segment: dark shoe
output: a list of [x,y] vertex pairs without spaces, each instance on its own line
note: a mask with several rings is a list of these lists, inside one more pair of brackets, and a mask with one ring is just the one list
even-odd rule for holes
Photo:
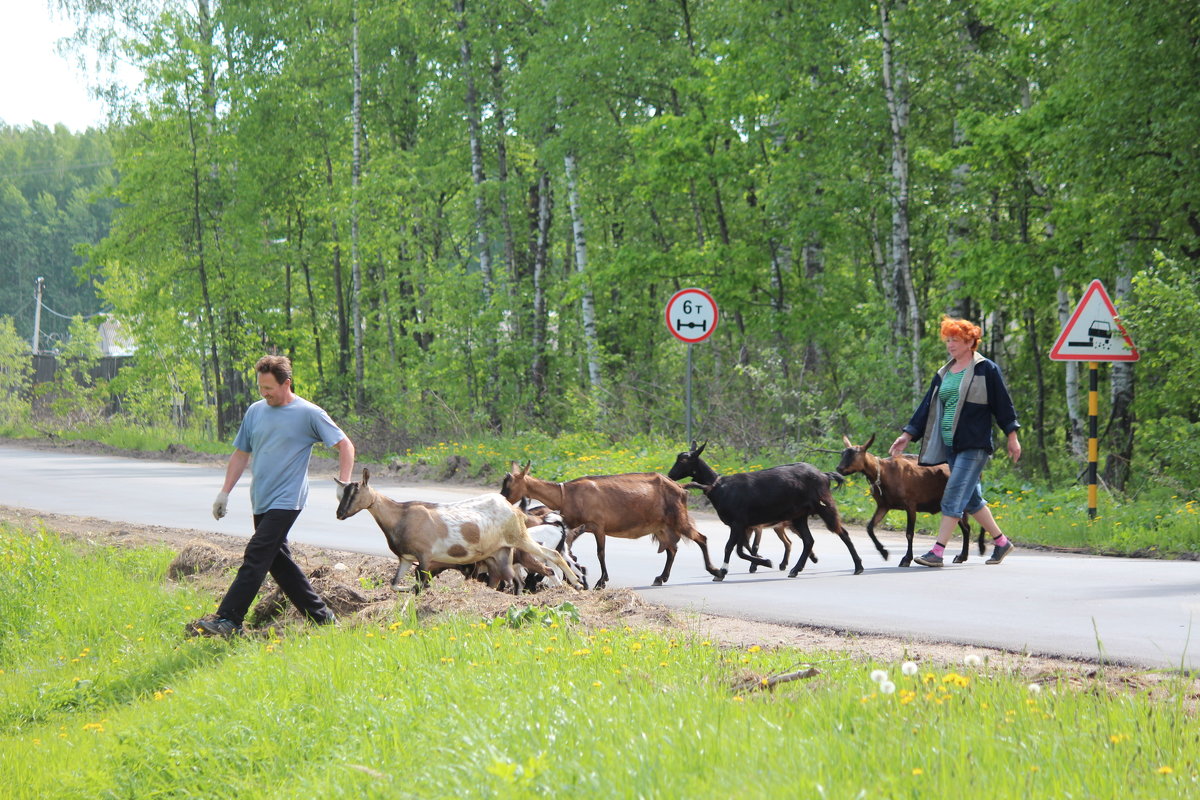
[[197,634],[205,636],[226,638],[243,634],[243,626],[227,619],[218,617],[213,619],[201,619],[191,624]]
[[931,549],[931,551],[921,556],[916,557],[914,560],[918,564],[929,567],[943,567],[943,557],[936,555]]
[[992,555],[985,563],[989,565],[999,565],[1014,548],[1013,542],[1009,541],[1009,543],[1003,546],[996,545]]

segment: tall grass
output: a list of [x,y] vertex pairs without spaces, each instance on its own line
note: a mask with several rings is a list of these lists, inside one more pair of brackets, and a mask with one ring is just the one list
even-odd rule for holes
[[[1200,741],[1181,689],[1170,701],[1051,680],[1033,690],[1018,678],[976,666],[872,664],[837,653],[717,647],[696,631],[671,636],[630,629],[586,630],[559,614],[515,614],[495,620],[455,618],[423,625],[409,616],[339,629],[304,629],[279,637],[218,641],[180,638],[183,623],[205,602],[188,589],[164,583],[165,551],[124,551],[65,544],[53,537],[4,531],[0,543],[0,580],[21,590],[0,595],[0,785],[11,798],[80,797],[398,798],[579,796],[584,797],[1190,797],[1200,790]],[[819,677],[755,692],[755,683],[803,664],[818,666]]]

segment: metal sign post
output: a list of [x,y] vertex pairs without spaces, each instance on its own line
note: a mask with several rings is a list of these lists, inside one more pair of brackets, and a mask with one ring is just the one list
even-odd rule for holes
[[1116,310],[1099,279],[1092,281],[1070,319],[1066,323],[1049,355],[1052,360],[1089,361],[1088,517],[1094,520],[1097,514],[1098,496],[1097,486],[1098,438],[1098,361],[1137,361],[1140,357],[1131,338],[1119,320]]
[[711,296],[705,290],[697,288],[687,288],[676,292],[667,303],[665,313],[667,327],[676,338],[688,344],[686,367],[686,436],[690,447],[693,424],[692,401],[693,344],[704,340],[711,336],[716,327],[719,315],[717,305]]

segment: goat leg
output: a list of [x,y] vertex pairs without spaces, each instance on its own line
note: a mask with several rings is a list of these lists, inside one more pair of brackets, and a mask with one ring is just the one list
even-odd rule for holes
[[959,518],[958,527],[963,531],[963,543],[961,553],[953,558],[953,563],[963,563],[967,561],[969,557],[970,545],[970,527],[966,520],[965,516]]
[[[906,554],[899,563],[900,567],[910,567],[914,557],[913,544],[915,529],[916,515],[914,510],[910,509],[906,509],[906,527],[907,549]],[[875,515],[867,526],[867,530],[872,533],[876,522],[886,516],[888,509],[884,507],[879,507],[876,511]]]
[[673,546],[666,549],[666,560],[662,574],[656,577],[653,582],[653,586],[660,586],[668,581],[677,550]]
[[391,582],[391,588],[396,591],[400,591],[400,584],[403,579],[411,569],[414,564],[410,561],[402,558]]
[[811,532],[808,527],[807,518],[803,517],[793,521],[793,528],[799,535],[803,545],[801,554],[799,559],[788,575],[790,577],[796,577],[804,568],[811,555],[814,541]]

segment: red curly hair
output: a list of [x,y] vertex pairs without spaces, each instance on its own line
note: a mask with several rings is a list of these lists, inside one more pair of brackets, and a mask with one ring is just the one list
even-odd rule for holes
[[943,314],[940,325],[940,335],[943,341],[950,338],[957,338],[970,344],[972,351],[976,351],[982,332],[980,327],[964,319],[955,319]]

